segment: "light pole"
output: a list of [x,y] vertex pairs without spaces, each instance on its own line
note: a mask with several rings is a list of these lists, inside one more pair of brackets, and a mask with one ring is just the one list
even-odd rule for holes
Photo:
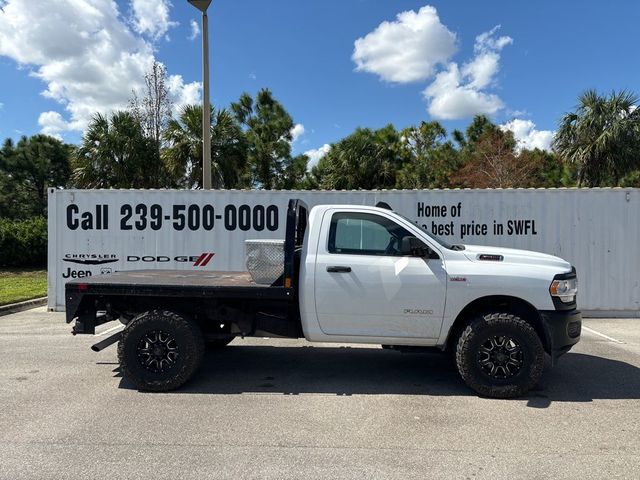
[[208,23],[207,10],[212,0],[188,0],[188,2],[202,12],[202,30],[203,76],[203,113],[202,124],[203,146],[203,163],[202,167],[203,173],[203,189],[211,189],[211,154],[210,121],[211,114],[210,110],[209,79],[208,31]]

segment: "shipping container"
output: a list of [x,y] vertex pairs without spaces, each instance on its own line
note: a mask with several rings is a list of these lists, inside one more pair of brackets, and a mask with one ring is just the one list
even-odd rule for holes
[[491,245],[533,250],[556,255],[570,261],[577,269],[580,283],[579,308],[593,315],[640,316],[640,188],[595,188],[591,189],[490,189],[343,191],[153,190],[49,190],[48,305],[51,310],[64,310],[64,283],[70,279],[109,274],[117,270],[166,269],[246,270],[245,239],[284,239],[285,212],[289,198],[301,198],[310,206],[321,204],[347,204],[370,205],[383,202],[449,242]]

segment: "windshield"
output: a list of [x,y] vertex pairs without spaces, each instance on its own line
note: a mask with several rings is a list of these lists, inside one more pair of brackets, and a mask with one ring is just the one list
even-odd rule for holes
[[400,217],[406,220],[419,228],[430,238],[443,247],[450,250],[459,250],[461,246],[450,244],[428,231],[425,227],[421,225],[417,222],[403,215],[396,212],[392,212]]

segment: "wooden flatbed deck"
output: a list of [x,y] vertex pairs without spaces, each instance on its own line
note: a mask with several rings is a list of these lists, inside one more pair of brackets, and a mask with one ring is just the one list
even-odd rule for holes
[[111,274],[94,276],[70,281],[67,286],[78,291],[91,294],[109,296],[117,295],[144,296],[190,297],[266,299],[288,299],[293,298],[293,289],[276,286],[261,285],[254,282],[248,272],[227,272],[164,270],[139,270],[118,272]]
[[69,283],[96,285],[124,285],[137,286],[148,285],[182,287],[205,287],[209,288],[224,287],[242,287],[271,288],[267,285],[260,285],[255,283],[248,272],[194,271],[168,270],[138,270],[134,271],[123,271],[105,275],[97,275],[75,280]]

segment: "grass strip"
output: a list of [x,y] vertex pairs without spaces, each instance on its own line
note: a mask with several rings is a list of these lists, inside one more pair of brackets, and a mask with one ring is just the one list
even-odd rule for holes
[[0,268],[0,305],[5,305],[42,297],[47,296],[47,271],[35,268]]

